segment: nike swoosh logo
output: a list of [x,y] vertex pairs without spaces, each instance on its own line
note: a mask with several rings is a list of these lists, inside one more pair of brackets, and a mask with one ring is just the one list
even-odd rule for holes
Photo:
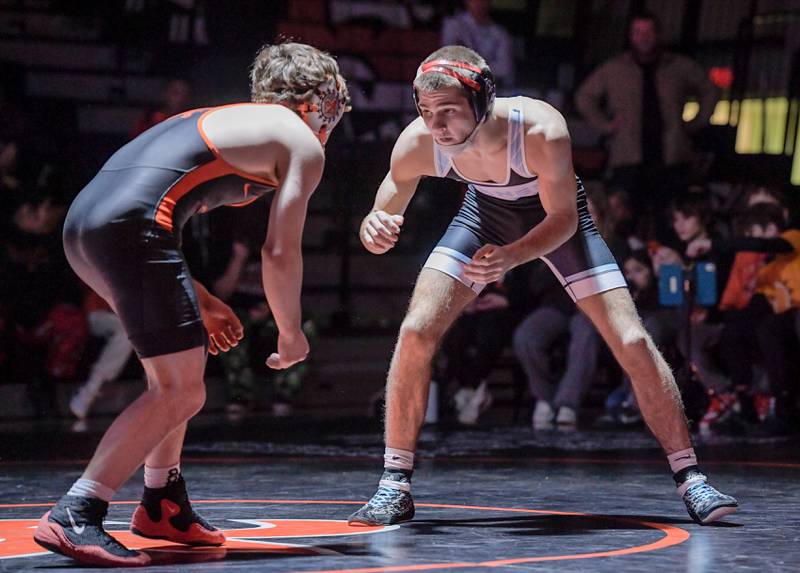
[[81,535],[84,531],[86,526],[85,524],[80,526],[77,525],[71,513],[69,508],[67,508],[67,513],[73,530],[77,535]]

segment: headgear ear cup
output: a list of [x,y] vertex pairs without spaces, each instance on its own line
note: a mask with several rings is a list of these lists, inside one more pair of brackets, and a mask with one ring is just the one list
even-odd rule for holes
[[347,101],[337,78],[333,78],[320,85],[314,92],[310,102],[301,104],[295,108],[303,120],[317,136],[321,143],[325,145],[330,134],[348,108]]
[[[466,89],[467,95],[475,115],[476,121],[479,124],[485,120],[493,106],[496,92],[495,81],[492,71],[487,67],[478,67],[467,63],[449,60],[435,60],[421,64],[416,77],[428,73],[440,73],[457,79]],[[418,92],[415,85],[413,92],[415,104],[419,112]]]

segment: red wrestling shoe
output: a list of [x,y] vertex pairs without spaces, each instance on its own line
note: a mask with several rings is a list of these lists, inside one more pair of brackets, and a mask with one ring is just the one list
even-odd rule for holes
[[224,534],[207,522],[192,509],[187,493],[183,477],[178,473],[164,488],[145,488],[141,503],[136,509],[131,520],[131,530],[134,534],[151,539],[162,539],[191,546],[219,546],[225,542]]

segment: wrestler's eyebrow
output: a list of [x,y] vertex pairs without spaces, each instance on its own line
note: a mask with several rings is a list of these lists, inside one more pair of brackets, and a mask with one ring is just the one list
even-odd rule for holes
[[[452,100],[446,100],[438,102],[431,104],[435,107],[458,106],[460,103],[460,101],[456,99]],[[420,109],[429,109],[430,106],[423,104],[419,104]]]

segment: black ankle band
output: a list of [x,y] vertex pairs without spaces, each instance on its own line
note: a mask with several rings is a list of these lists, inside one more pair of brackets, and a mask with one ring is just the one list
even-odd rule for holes
[[694,466],[689,466],[675,473],[673,476],[675,483],[679,486],[686,481],[691,478],[698,474],[702,475],[697,465],[692,465]]

